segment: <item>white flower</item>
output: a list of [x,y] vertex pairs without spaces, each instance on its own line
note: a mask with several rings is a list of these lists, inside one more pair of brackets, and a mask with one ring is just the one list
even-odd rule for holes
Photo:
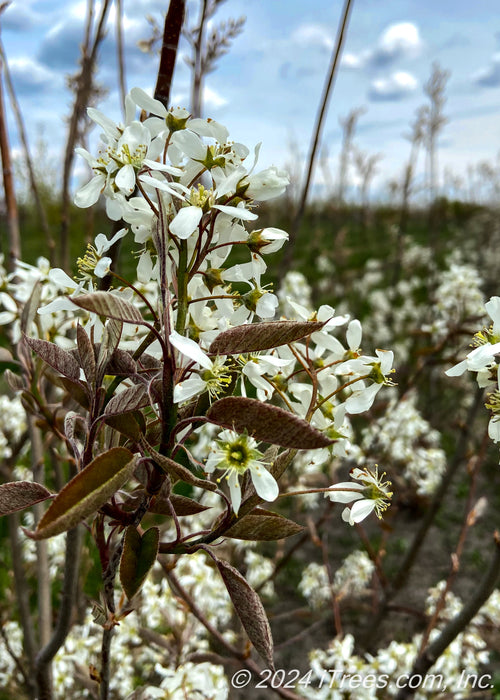
[[391,372],[394,356],[392,351],[377,350],[376,351],[377,358],[362,357],[356,360],[352,360],[348,361],[342,365],[343,369],[349,368],[360,373],[372,366],[371,372],[365,371],[374,382],[366,387],[362,380],[357,384],[351,396],[346,400],[345,404],[347,413],[351,414],[358,414],[367,411],[372,405],[376,395],[383,385],[392,385],[391,381],[386,376]]
[[211,399],[216,397],[227,385],[232,380],[225,364],[225,356],[218,356],[212,361],[196,342],[189,338],[180,335],[177,331],[173,331],[169,338],[170,343],[184,355],[199,364],[203,370],[176,384],[174,390],[174,403],[182,403],[208,390]]
[[367,468],[361,469],[357,467],[351,470],[350,475],[360,483],[346,482],[341,482],[334,485],[324,495],[334,502],[354,504],[350,507],[345,508],[342,514],[342,519],[352,525],[361,521],[369,515],[374,509],[378,518],[382,518],[382,512],[386,510],[389,504],[392,493],[389,489],[391,482],[383,481],[385,473],[379,476],[377,466],[374,471]]
[[273,501],[279,496],[279,488],[277,482],[261,460],[262,455],[257,448],[257,443],[255,439],[245,434],[239,434],[231,430],[224,430],[220,434],[216,444],[207,460],[205,468],[208,473],[212,473],[216,469],[223,469],[229,486],[231,500],[234,511],[237,515],[241,504],[241,490],[239,482],[239,477],[249,470],[257,494],[266,501]]
[[250,175],[240,183],[240,187],[248,182],[248,186],[245,191],[245,195],[253,200],[264,201],[277,197],[284,193],[285,189],[290,183],[288,175],[286,172],[279,170],[274,166],[272,166],[254,175]]
[[77,264],[81,279],[91,279],[93,275],[101,279],[108,273],[112,260],[109,256],[102,255],[109,250],[119,240],[127,234],[127,229],[123,228],[116,233],[109,241],[103,233],[98,234],[95,239],[95,245],[88,244],[86,253],[83,258],[78,258]]

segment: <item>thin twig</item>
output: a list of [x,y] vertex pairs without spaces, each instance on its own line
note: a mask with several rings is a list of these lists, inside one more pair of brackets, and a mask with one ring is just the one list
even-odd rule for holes
[[21,248],[18,211],[15,193],[11,153],[8,136],[7,123],[3,94],[3,80],[4,68],[3,61],[0,60],[0,148],[2,163],[5,203],[7,214],[8,248],[7,261],[7,268],[9,272],[13,272],[16,267],[16,261],[21,258]]
[[353,0],[345,0],[329,69],[323,92],[310,147],[306,176],[299,201],[290,230],[289,241],[286,254],[283,259],[283,263],[287,269],[291,262],[296,240],[303,216],[315,165],[322,130],[332,89],[334,85],[339,64]]
[[488,570],[477,586],[473,595],[460,611],[446,626],[439,635],[415,661],[406,684],[396,696],[396,700],[406,700],[414,695],[419,684],[412,683],[412,677],[423,679],[427,672],[453,641],[467,626],[482,606],[488,599],[495,588],[500,574],[500,534],[497,530],[494,534],[495,551]]
[[36,656],[36,675],[40,693],[39,700],[51,700],[52,696],[50,667],[50,663],[63,644],[71,628],[73,609],[76,599],[80,557],[83,529],[79,526],[68,531],[66,537],[66,548],[63,585],[61,598],[56,626],[50,642]]
[[31,157],[23,118],[15,92],[3,44],[0,39],[0,60],[3,64],[5,82],[9,96],[12,109],[16,122],[20,140],[22,144],[26,168],[37,213],[39,225],[44,233],[49,250],[49,259],[52,265],[54,259],[55,243],[49,226],[45,209],[42,200],[36,179],[33,163]]

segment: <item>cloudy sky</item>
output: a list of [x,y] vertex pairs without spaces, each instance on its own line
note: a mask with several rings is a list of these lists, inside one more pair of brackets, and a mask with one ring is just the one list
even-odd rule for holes
[[[440,140],[440,166],[466,178],[468,166],[483,161],[495,162],[500,148],[500,17],[497,0],[355,0],[339,73],[324,132],[332,178],[336,178],[341,132],[339,120],[355,108],[364,108],[356,135],[357,147],[368,154],[381,153],[376,186],[381,193],[388,180],[398,176],[408,156],[409,144],[404,137],[418,107],[426,101],[423,89],[434,61],[450,72],[445,113],[449,119]],[[215,21],[246,16],[245,29],[206,80],[205,113],[226,125],[233,139],[251,146],[262,140],[261,164],[284,166],[291,161],[291,142],[299,152],[306,153],[341,11],[341,0],[228,0],[221,5]],[[53,156],[54,168],[65,138],[65,119],[69,113],[71,97],[66,87],[66,76],[75,72],[86,9],[86,0],[14,0],[1,19],[2,38],[32,144],[41,130]],[[161,20],[168,0],[123,0],[128,88],[138,85],[151,92],[156,79],[157,58],[140,52],[136,43],[150,35],[146,14]],[[120,111],[116,75],[116,42],[112,9],[108,35],[101,49],[98,80],[110,90],[100,109],[119,121]],[[186,63],[179,61],[173,92],[173,103],[188,106],[190,73]],[[189,1],[190,14],[194,20],[199,0]],[[15,147],[18,139],[12,124],[11,141]],[[317,170],[317,184],[321,184],[324,172]]]

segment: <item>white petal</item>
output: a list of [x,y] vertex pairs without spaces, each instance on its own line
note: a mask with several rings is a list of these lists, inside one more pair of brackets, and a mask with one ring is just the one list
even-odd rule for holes
[[113,139],[119,139],[121,134],[116,124],[108,117],[97,109],[88,107],[87,112],[88,116],[96,123],[104,129],[105,133]]
[[279,487],[275,479],[269,471],[263,466],[252,466],[250,468],[252,480],[255,488],[258,495],[266,501],[273,501],[279,496]]
[[467,362],[468,361],[464,360],[459,363],[446,370],[445,373],[448,376],[461,376],[467,369]]
[[213,365],[211,360],[194,340],[180,335],[177,331],[173,331],[169,337],[170,343],[180,351],[180,352],[196,362],[206,369],[212,369]]
[[139,107],[147,112],[163,117],[167,117],[167,111],[164,105],[159,101],[150,96],[140,88],[136,87],[131,89],[130,94],[135,103]]
[[127,194],[132,194],[135,188],[136,183],[135,172],[134,168],[130,163],[120,168],[115,178],[115,182],[118,188]]
[[104,174],[98,174],[92,178],[89,182],[82,187],[75,193],[74,200],[75,205],[80,208],[85,208],[91,206],[97,202],[106,182],[106,178]]
[[102,278],[106,276],[110,268],[112,261],[111,257],[102,257],[96,265],[94,271],[95,277]]
[[356,350],[360,347],[362,335],[362,328],[359,320],[355,319],[349,323],[346,333],[346,338],[348,345],[351,350]]
[[241,489],[239,483],[237,472],[233,469],[228,476],[228,483],[229,487],[232,506],[235,514],[238,514],[239,508],[241,504]]
[[329,488],[334,489],[339,489],[336,490],[325,491],[325,497],[329,498],[332,502],[349,503],[363,498],[363,494],[361,492],[365,489],[364,485],[351,482],[340,482]]
[[225,205],[214,205],[213,208],[217,209],[226,214],[232,216],[230,217],[237,218],[243,220],[254,220],[258,218],[258,215],[254,213],[243,207],[237,207]]
[[197,375],[189,378],[178,384],[174,388],[174,403],[182,403],[204,392],[206,388],[206,383]]
[[498,416],[493,416],[490,420],[488,426],[488,435],[495,443],[500,442],[500,420]]
[[374,510],[375,506],[375,500],[364,499],[354,503],[351,508],[350,518],[350,522],[358,523],[364,519]]
[[182,240],[188,239],[197,228],[202,217],[202,209],[194,206],[182,207],[172,221],[169,228],[171,233]]
[[382,384],[375,383],[362,390],[361,392],[355,392],[345,401],[346,412],[352,415],[361,413],[367,411],[372,406],[375,396],[382,386]]

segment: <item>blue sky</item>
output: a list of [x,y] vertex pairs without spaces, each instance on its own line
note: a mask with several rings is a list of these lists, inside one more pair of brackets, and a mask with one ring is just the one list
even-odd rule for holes
[[[341,132],[338,120],[359,106],[366,110],[360,119],[355,144],[368,154],[382,153],[375,187],[382,192],[388,180],[398,176],[408,156],[409,144],[404,137],[418,107],[425,102],[422,86],[428,79],[434,60],[450,72],[445,113],[450,120],[442,132],[439,157],[441,174],[445,168],[466,179],[468,167],[481,161],[495,162],[500,149],[500,19],[497,0],[398,0],[355,0],[342,60],[322,139],[327,146],[332,177],[336,178]],[[262,140],[261,165],[275,164],[283,167],[292,160],[289,144],[293,141],[303,155],[307,153],[311,131],[341,12],[341,0],[228,0],[221,5],[215,21],[246,15],[246,27],[206,82],[205,113],[228,126],[232,138],[251,146]],[[2,37],[32,145],[41,128],[57,167],[57,155],[63,146],[71,96],[66,87],[66,75],[75,72],[86,9],[85,0],[14,0],[2,17]],[[156,80],[157,58],[140,53],[136,43],[149,35],[147,13],[160,20],[168,0],[124,0],[127,88],[137,85],[151,91]],[[100,108],[118,121],[120,114],[116,75],[116,45],[112,10],[108,35],[101,50],[98,80],[110,89]],[[178,65],[173,92],[173,103],[188,106],[190,72],[182,59]],[[198,2],[192,0],[188,6],[194,19]],[[316,181],[320,185],[324,175],[318,167]],[[15,147],[17,138],[12,124],[11,141]]]

